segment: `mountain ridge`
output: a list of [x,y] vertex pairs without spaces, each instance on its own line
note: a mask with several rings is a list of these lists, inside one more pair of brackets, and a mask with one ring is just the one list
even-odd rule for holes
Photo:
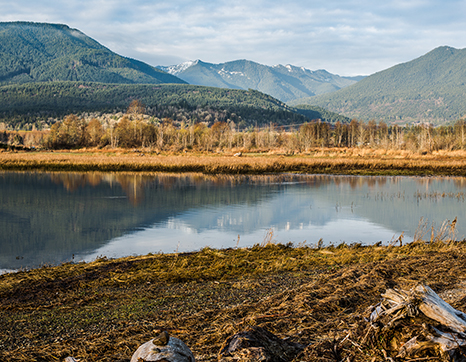
[[178,78],[140,61],[118,55],[85,34],[64,24],[39,23],[18,21],[19,22],[0,22],[0,85],[32,82],[55,81],[89,81],[109,83],[147,83],[151,84],[170,83],[186,83]]
[[[133,100],[138,100],[146,106],[146,114],[163,119],[171,119],[178,122],[206,122],[210,126],[218,119],[235,119],[241,129],[250,127],[274,125],[299,125],[317,118],[329,123],[342,122],[349,122],[350,120],[317,107],[300,110],[290,107],[269,95],[253,90],[236,90],[181,84],[113,84],[72,81],[64,82],[33,82],[0,86],[0,128],[29,130],[47,128],[59,118],[71,114],[81,115],[95,112],[108,114],[125,112]],[[210,114],[209,119],[200,117],[199,113]]]
[[330,94],[319,95],[311,98],[307,97],[289,102],[294,106],[304,104],[322,107],[331,111],[339,113],[351,118],[358,118],[366,121],[372,119],[403,123],[426,122],[434,124],[442,124],[460,119],[466,115],[466,101],[464,97],[466,90],[466,49],[458,49],[447,46],[440,46],[423,55],[411,61],[399,64],[369,76],[359,82]]
[[332,92],[355,83],[364,77],[341,77],[321,69],[314,71],[288,64],[284,66],[282,65],[269,66],[243,59],[215,64],[199,60],[183,62],[177,65],[165,66],[156,66],[160,69],[178,77],[191,84],[237,89],[254,89],[270,95],[284,102],[303,97]]

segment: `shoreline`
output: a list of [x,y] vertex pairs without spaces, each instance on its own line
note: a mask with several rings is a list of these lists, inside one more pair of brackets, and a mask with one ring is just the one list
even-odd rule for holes
[[31,171],[90,172],[94,171],[111,172],[169,172],[173,173],[196,172],[207,174],[240,174],[247,175],[289,173],[355,175],[408,176],[466,176],[466,151],[440,152],[424,155],[401,151],[396,152],[384,150],[360,149],[353,150],[345,149],[317,149],[309,153],[293,155],[270,153],[246,153],[236,158],[234,154],[189,152],[185,153],[164,153],[123,150],[90,150],[23,152],[0,152],[0,171]]
[[[231,335],[252,326],[260,326],[279,336],[305,345],[344,338],[351,326],[363,317],[366,309],[380,299],[380,294],[390,287],[410,287],[422,281],[449,298],[445,300],[462,311],[461,293],[451,291],[464,290],[466,275],[462,261],[466,256],[466,242],[413,243],[401,246],[376,246],[344,245],[322,248],[298,247],[276,244],[237,249],[204,249],[198,252],[149,255],[116,259],[102,258],[90,263],[66,264],[0,276],[0,330],[0,360],[35,361],[61,360],[70,355],[83,361],[128,361],[138,346],[153,337],[162,329],[186,342],[198,361],[216,361],[221,344]],[[376,356],[377,349],[366,352]]]

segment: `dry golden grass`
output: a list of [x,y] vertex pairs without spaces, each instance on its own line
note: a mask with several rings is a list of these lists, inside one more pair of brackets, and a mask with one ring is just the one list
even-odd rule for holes
[[285,172],[308,173],[356,174],[377,175],[453,175],[462,176],[466,175],[466,151],[447,152],[443,151],[424,155],[407,151],[360,149],[317,149],[304,154],[296,155],[246,153],[241,157],[234,157],[233,154],[210,153],[158,154],[119,150],[106,151],[96,150],[63,151],[47,152],[0,152],[0,170],[82,171],[125,171],[200,172],[208,174],[256,174]]

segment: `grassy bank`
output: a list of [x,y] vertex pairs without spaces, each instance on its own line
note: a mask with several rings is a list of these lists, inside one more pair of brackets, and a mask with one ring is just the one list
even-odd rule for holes
[[445,175],[466,176],[466,151],[440,152],[424,155],[405,151],[395,151],[364,149],[339,149],[318,149],[301,155],[271,154],[244,154],[240,157],[234,157],[233,154],[211,153],[162,154],[128,151],[112,151],[92,150],[41,152],[0,152],[0,170],[24,171],[29,170],[52,171],[121,171],[199,172],[210,174],[256,174],[294,172],[299,173],[322,173],[360,175]]
[[[401,246],[380,246],[362,247],[358,245],[322,248],[298,247],[271,244],[242,249],[215,250],[207,248],[199,252],[182,254],[160,254],[111,260],[102,259],[86,264],[67,264],[0,276],[0,361],[47,361],[60,360],[70,355],[85,361],[128,361],[138,345],[152,338],[158,331],[165,329],[187,343],[199,361],[214,361],[223,341],[229,336],[250,326],[261,326],[283,338],[288,337],[294,342],[316,345],[323,341],[340,340],[357,324],[361,322],[367,307],[380,300],[380,294],[390,287],[409,287],[421,282],[428,284],[456,308],[464,310],[463,282],[466,278],[466,243],[418,243]],[[353,353],[352,361],[371,360],[381,352],[374,349],[365,349],[354,356],[355,351],[342,351],[343,355]]]

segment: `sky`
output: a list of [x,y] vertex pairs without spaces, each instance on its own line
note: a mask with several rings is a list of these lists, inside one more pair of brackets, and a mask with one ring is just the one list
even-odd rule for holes
[[289,64],[313,70],[322,69],[343,76],[368,75],[417,58],[438,47],[445,45],[461,49],[466,47],[466,0],[290,0],[286,1],[268,0],[172,0],[168,1],[146,0],[14,0],[0,0],[0,21],[27,21],[65,24],[84,33],[118,54],[140,60],[154,66],[161,65],[167,66],[198,59],[211,63],[221,63],[241,59],[245,59],[266,65]]

